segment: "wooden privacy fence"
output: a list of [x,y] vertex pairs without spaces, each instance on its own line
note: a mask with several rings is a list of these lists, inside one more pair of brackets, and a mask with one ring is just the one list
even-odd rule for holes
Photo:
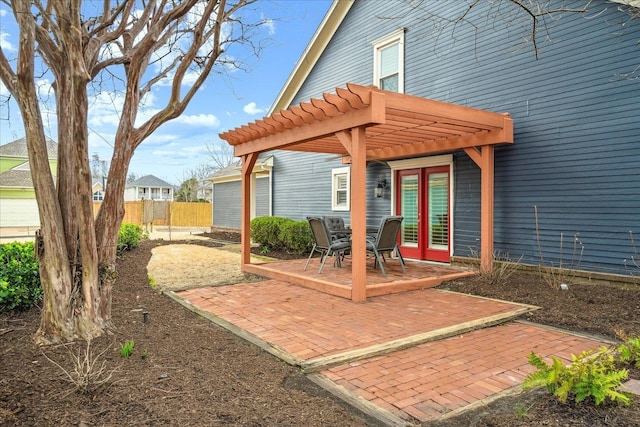
[[[136,224],[141,226],[146,224],[157,225],[161,225],[201,227],[210,227],[212,224],[212,203],[206,203],[171,202],[148,200],[130,201],[125,202],[125,213],[123,222]],[[94,216],[97,215],[101,202],[94,202]]]

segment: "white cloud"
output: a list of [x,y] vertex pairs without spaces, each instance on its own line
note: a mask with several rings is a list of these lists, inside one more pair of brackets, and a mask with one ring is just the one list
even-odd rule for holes
[[172,145],[174,141],[178,140],[183,136],[168,133],[164,134],[157,131],[147,137],[142,144],[141,147],[158,146],[163,147],[167,145],[167,144]]
[[250,102],[250,103],[244,106],[243,109],[244,112],[250,115],[256,115],[261,114],[265,112],[265,109],[259,108],[257,108],[257,106],[255,102]]
[[262,15],[262,25],[264,25],[267,29],[269,35],[272,36],[276,33],[276,28],[275,23],[273,19],[265,18]]
[[174,122],[187,124],[193,126],[200,126],[205,127],[216,128],[220,126],[220,120],[215,116],[211,114],[200,114],[198,115],[183,115],[174,120]]
[[7,15],[5,14],[9,13],[4,9],[0,9],[0,17],[3,17]]
[[0,31],[0,47],[5,51],[9,52],[16,51],[16,50],[8,39],[10,36],[10,34],[3,31]]
[[51,97],[51,99],[55,99],[53,90],[51,82],[47,79],[40,79],[35,82],[37,91],[41,99],[42,98],[47,99],[47,97]]

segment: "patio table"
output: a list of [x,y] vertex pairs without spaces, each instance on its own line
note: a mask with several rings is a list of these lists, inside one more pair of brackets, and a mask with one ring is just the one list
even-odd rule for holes
[[[350,228],[345,228],[341,229],[334,229],[329,231],[332,236],[337,235],[346,235],[350,236],[352,233],[352,229]],[[378,227],[373,227],[367,226],[366,229],[366,233],[369,237],[369,235],[373,235],[375,236],[378,232]]]

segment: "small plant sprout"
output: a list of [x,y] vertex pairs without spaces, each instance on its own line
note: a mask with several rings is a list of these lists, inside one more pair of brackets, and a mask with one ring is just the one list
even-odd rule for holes
[[145,349],[142,354],[141,357],[141,359],[146,360],[148,356],[148,351]]
[[526,406],[521,402],[517,402],[516,407],[516,413],[518,418],[523,418],[528,416],[531,409],[532,409],[533,405],[533,404]]
[[637,281],[640,276],[640,263],[638,251],[635,240],[634,235],[632,229],[629,232],[633,254],[628,258],[623,259],[623,264],[625,268],[633,278],[634,277]]
[[155,288],[157,285],[157,283],[149,273],[147,276],[149,285],[150,287]]
[[134,340],[130,340],[121,345],[120,349],[120,353],[121,357],[126,358],[130,357],[132,355],[134,348],[135,345]]

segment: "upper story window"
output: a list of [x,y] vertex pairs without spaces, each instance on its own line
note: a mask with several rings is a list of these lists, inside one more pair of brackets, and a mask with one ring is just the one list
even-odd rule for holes
[[404,93],[404,27],[390,34],[373,42],[374,52],[374,85],[381,89],[400,93]]
[[344,167],[342,168],[337,168],[332,170],[332,210],[337,211],[348,211],[350,208],[350,167]]

